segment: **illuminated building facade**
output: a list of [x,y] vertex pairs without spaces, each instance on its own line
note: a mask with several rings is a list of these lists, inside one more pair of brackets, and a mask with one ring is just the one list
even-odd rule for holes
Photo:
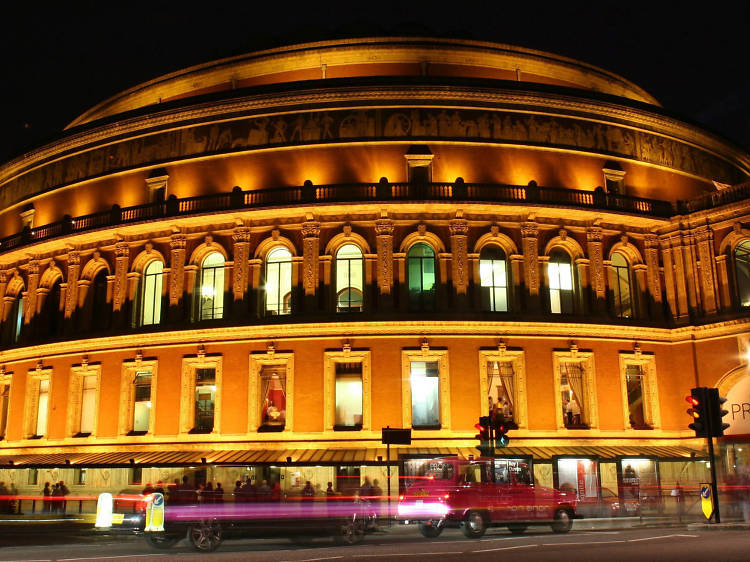
[[306,480],[343,489],[366,474],[384,480],[385,451],[379,432],[385,426],[413,428],[413,445],[394,448],[402,475],[417,469],[413,458],[453,453],[477,455],[474,424],[492,408],[513,424],[507,456],[532,459],[537,482],[560,486],[574,481],[583,495],[630,481],[669,485],[677,479],[703,477],[702,446],[688,429],[683,398],[696,385],[716,386],[740,406],[722,450],[727,466],[748,462],[741,445],[750,425],[750,315],[750,154],[720,138],[671,116],[643,89],[606,70],[556,55],[503,45],[454,40],[393,38],[335,41],[282,48],[205,64],[143,83],[96,106],[71,123],[59,140],[0,166],[0,301],[1,477],[33,491],[53,477],[96,490],[180,477],[183,472],[229,485],[242,476],[283,479],[285,491]]

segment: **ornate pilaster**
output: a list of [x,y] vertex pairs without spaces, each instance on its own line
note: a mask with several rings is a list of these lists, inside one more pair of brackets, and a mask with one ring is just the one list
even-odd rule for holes
[[732,308],[729,278],[727,268],[727,256],[723,254],[715,256],[717,276],[717,285],[719,289],[719,294],[721,298],[721,307],[722,311],[726,311]]
[[375,227],[377,242],[377,279],[380,295],[390,295],[393,284],[393,240],[394,224],[392,220],[383,218],[376,221]]
[[604,301],[606,295],[605,274],[603,261],[602,240],[602,229],[598,227],[592,227],[587,230],[587,248],[589,261],[590,275],[590,285],[595,298],[600,301]]
[[656,235],[651,234],[646,236],[644,241],[645,251],[645,260],[647,268],[646,276],[648,291],[652,302],[657,303],[662,303],[662,294],[659,271],[659,241]]
[[539,229],[537,224],[532,222],[521,223],[522,247],[524,262],[524,278],[525,290],[529,299],[528,304],[529,309],[533,311],[538,311],[541,305],[540,298],[540,274],[538,242]]
[[70,319],[75,312],[78,302],[78,291],[79,285],[78,281],[80,276],[80,253],[77,251],[69,251],[67,258],[67,289],[65,297],[64,319]]
[[234,229],[232,237],[233,239],[233,251],[234,261],[232,285],[233,289],[234,301],[242,301],[247,294],[249,278],[249,259],[250,237],[250,229],[247,227],[239,227]]
[[169,301],[170,307],[178,306],[183,296],[185,275],[184,274],[186,250],[186,236],[183,234],[172,234],[170,241],[170,268],[169,291]]
[[700,288],[699,273],[697,263],[698,259],[696,253],[695,238],[692,232],[683,234],[681,247],[682,253],[682,274],[678,281],[678,290],[680,281],[684,284],[687,303],[687,309],[688,313],[700,310]]
[[37,304],[39,281],[39,277],[40,263],[36,260],[32,260],[27,265],[27,294],[24,315],[24,323],[28,324],[31,322],[37,311]]
[[118,312],[122,310],[126,300],[128,287],[127,277],[129,266],[129,246],[127,242],[118,242],[115,246],[115,266],[114,270],[113,305],[113,311]]
[[469,273],[467,243],[468,225],[468,221],[461,219],[451,220],[449,227],[451,236],[452,264],[451,270],[453,285],[457,295],[466,295],[468,289]]
[[715,262],[713,247],[713,233],[711,229],[705,226],[695,230],[695,238],[697,245],[697,251],[700,264],[700,274],[703,310],[705,314],[715,314],[719,307],[715,281],[716,277]]
[[319,281],[319,267],[320,223],[313,221],[307,221],[302,225],[303,245],[303,286],[305,296],[315,296]]
[[679,313],[676,290],[674,264],[672,258],[672,250],[670,240],[671,239],[668,238],[659,240],[661,249],[667,303],[672,314],[675,319],[679,318]]

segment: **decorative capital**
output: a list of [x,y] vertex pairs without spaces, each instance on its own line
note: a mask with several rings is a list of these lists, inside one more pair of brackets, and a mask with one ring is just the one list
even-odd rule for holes
[[234,229],[232,235],[234,243],[249,243],[251,235],[250,228],[245,226],[241,226]]
[[173,234],[170,239],[170,246],[172,250],[178,250],[185,249],[186,245],[186,241],[187,237],[183,234]]
[[377,219],[375,225],[376,235],[381,236],[392,236],[394,231],[394,222],[390,219]]
[[80,252],[76,251],[70,251],[67,256],[67,261],[69,266],[81,265],[80,264]]
[[315,238],[319,237],[320,233],[320,223],[313,221],[307,221],[302,224],[302,234],[304,238]]
[[526,222],[521,224],[521,233],[524,238],[537,238],[538,236],[539,228],[537,223],[530,222]]
[[453,236],[461,235],[465,236],[468,232],[468,222],[463,219],[454,219],[449,223],[450,234]]
[[712,231],[708,226],[701,226],[695,230],[695,239],[699,242],[703,242],[711,239]]
[[587,240],[590,242],[601,242],[603,237],[603,230],[599,227],[591,227],[587,229]]
[[654,234],[647,234],[644,239],[645,248],[658,248],[659,242],[658,236]]
[[126,242],[118,242],[115,246],[115,254],[116,258],[127,258],[129,255],[129,244]]

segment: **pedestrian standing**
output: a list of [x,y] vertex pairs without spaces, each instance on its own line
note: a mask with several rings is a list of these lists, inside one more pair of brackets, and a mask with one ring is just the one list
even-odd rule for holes
[[43,499],[43,507],[42,511],[45,513],[50,513],[50,498],[52,494],[52,490],[49,482],[46,482],[44,486],[42,491]]
[[60,481],[59,484],[61,500],[60,509],[61,513],[65,514],[66,512],[67,503],[66,496],[70,493],[68,488],[66,486],[63,481]]

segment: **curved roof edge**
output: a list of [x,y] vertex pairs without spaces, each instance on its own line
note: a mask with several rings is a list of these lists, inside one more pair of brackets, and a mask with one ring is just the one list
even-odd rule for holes
[[632,82],[614,73],[584,62],[547,52],[504,44],[471,40],[438,38],[392,37],[380,38],[366,37],[306,43],[275,48],[207,62],[164,75],[121,92],[89,109],[69,124],[66,129],[132,110],[174,99],[186,98],[212,91],[227,90],[248,85],[293,82],[303,80],[350,76],[428,73],[432,75],[477,76],[500,79],[509,79],[529,83],[555,83],[595,91],[659,106],[659,102],[647,92]]

